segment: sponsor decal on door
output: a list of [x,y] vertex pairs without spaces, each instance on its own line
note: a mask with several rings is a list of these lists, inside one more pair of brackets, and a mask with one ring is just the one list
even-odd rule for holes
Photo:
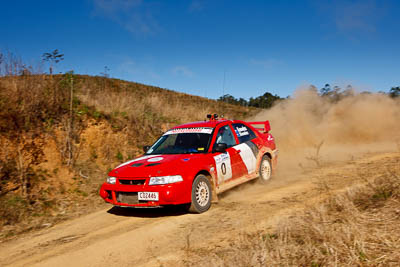
[[221,182],[229,179],[232,178],[232,170],[231,161],[229,153],[225,152],[226,153],[222,153],[216,156],[214,156],[214,158],[216,165],[218,180],[218,181],[222,181]]

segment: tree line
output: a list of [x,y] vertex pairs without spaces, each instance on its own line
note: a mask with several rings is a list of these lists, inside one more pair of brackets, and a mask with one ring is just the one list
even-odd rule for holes
[[226,94],[218,98],[217,101],[223,102],[236,105],[244,106],[248,106],[262,108],[270,108],[275,102],[284,99],[275,94],[276,95],[274,95],[268,92],[266,92],[262,95],[254,98],[252,97],[248,100],[241,98],[238,99],[233,96],[229,94]]
[[[223,102],[236,105],[254,107],[267,109],[271,107],[278,101],[285,99],[275,94],[274,95],[267,91],[263,95],[255,97],[251,97],[247,100],[243,98],[236,98],[230,94],[226,94],[218,98],[217,101]],[[319,89],[313,85],[308,88],[317,92],[320,96],[328,99],[333,102],[336,102],[344,98],[349,96],[353,96],[355,91],[351,85],[347,85],[344,89],[336,85],[332,86],[329,84],[325,84],[325,86]],[[393,87],[387,92],[378,92],[384,94],[385,94],[392,98],[400,97],[400,86]],[[368,94],[371,92],[365,91],[361,94]],[[286,98],[290,98],[289,96]]]

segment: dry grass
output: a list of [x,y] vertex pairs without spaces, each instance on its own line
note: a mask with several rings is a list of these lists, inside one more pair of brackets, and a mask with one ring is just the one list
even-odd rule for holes
[[0,152],[0,237],[34,228],[38,225],[52,223],[60,217],[66,218],[71,210],[79,211],[81,207],[74,205],[79,202],[89,203],[94,210],[101,202],[97,191],[108,171],[120,163],[142,154],[142,146],[151,144],[167,129],[181,123],[204,119],[207,113],[219,113],[231,118],[243,118],[256,113],[257,109],[230,105],[212,100],[151,86],[102,77],[94,77],[70,74],[58,75],[33,74],[23,64],[11,58],[9,63],[0,63],[0,76],[5,73],[0,79],[0,144],[3,148]]
[[[386,171],[373,179],[363,186],[351,189],[344,193],[332,196],[319,205],[308,208],[301,212],[281,221],[275,232],[242,233],[239,238],[232,240],[229,247],[206,250],[192,250],[190,255],[185,261],[189,261],[191,266],[201,266],[205,264],[209,266],[398,266],[400,262],[400,233],[399,229],[400,221],[400,157],[392,161]],[[370,174],[370,171],[362,174]]]
[[[255,114],[257,109],[244,107],[239,108],[233,105],[223,104],[206,98],[195,96],[155,87],[112,79],[107,79],[100,77],[87,78],[81,84],[81,89],[78,97],[85,103],[109,115],[118,115],[128,118],[132,121],[147,122],[155,124],[163,123],[172,124],[186,122],[196,120],[204,120],[207,113],[214,113],[223,114],[228,117],[243,118],[251,114]],[[105,79],[104,82],[107,89],[102,91],[101,87],[94,87],[93,84],[102,84],[100,79]]]

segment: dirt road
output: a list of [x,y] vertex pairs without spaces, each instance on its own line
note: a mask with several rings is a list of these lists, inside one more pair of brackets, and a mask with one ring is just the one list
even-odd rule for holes
[[360,183],[363,175],[379,174],[391,158],[398,157],[398,153],[381,153],[368,155],[346,162],[332,163],[322,167],[304,170],[300,173],[278,173],[270,183],[263,185],[253,182],[241,186],[220,196],[220,201],[207,212],[199,215],[182,213],[175,209],[120,209],[108,207],[73,220],[62,223],[50,228],[26,234],[16,239],[0,244],[0,266],[155,266],[184,265],[187,249],[201,253],[202,248],[229,246],[229,241],[235,238],[240,233],[273,227],[279,219],[295,210],[319,201],[326,196],[328,187],[330,193],[343,189],[356,183]]

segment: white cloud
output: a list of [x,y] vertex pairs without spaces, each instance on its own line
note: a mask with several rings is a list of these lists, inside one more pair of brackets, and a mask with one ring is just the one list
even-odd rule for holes
[[154,34],[160,30],[160,28],[157,21],[152,15],[149,8],[146,8],[142,0],[93,0],[94,9],[93,12],[95,16],[99,16],[104,17],[118,24],[130,32],[137,35],[150,35]]
[[352,1],[338,0],[336,1],[322,1],[317,4],[320,15],[330,24],[334,26],[339,34],[343,34],[351,39],[356,39],[362,35],[375,33],[377,30],[377,24],[379,20],[384,14],[387,7],[383,1],[369,0],[356,0]]
[[173,74],[179,76],[183,76],[189,78],[193,77],[194,75],[194,74],[188,67],[182,66],[177,66],[173,68],[172,71]]
[[337,5],[334,11],[334,16],[336,27],[341,31],[358,31],[373,32],[376,30],[375,25],[375,17],[377,8],[374,1],[359,1],[357,2],[345,2],[337,4]]
[[115,15],[120,12],[128,10],[141,5],[142,4],[142,0],[93,0],[94,8],[95,8],[95,12],[101,13],[110,17],[116,16]]

